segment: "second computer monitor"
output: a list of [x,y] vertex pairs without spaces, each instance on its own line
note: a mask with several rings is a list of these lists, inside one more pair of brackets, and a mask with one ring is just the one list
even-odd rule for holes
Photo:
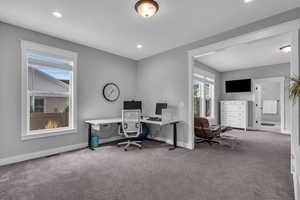
[[123,109],[126,110],[141,110],[142,112],[142,102],[140,101],[124,101]]
[[155,114],[158,115],[162,115],[162,109],[167,109],[167,103],[157,103],[156,105],[156,109]]

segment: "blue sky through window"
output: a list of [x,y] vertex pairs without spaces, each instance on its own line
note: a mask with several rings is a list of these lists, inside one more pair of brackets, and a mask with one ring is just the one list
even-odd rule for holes
[[40,66],[34,66],[33,68],[38,70],[51,76],[55,78],[55,79],[62,80],[70,80],[71,74],[71,72],[69,71],[59,69],[55,68]]
[[199,81],[194,79],[193,82],[194,86],[196,84],[199,84]]
[[[69,71],[56,68],[47,67],[43,66],[32,66],[33,68],[49,75],[56,79],[61,80],[70,80],[71,76],[71,72]],[[33,59],[48,62],[63,65],[72,67],[73,66],[73,62],[71,61],[49,57],[46,56],[29,53],[27,55],[27,59]]]

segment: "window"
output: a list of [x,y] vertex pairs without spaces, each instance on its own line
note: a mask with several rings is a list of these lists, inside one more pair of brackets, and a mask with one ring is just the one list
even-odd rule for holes
[[215,104],[214,99],[214,78],[204,75],[195,73],[194,76],[193,84],[194,100],[194,116],[197,117],[214,118],[214,108]]
[[27,139],[61,134],[73,132],[76,132],[76,86],[76,72],[77,54],[73,52],[67,51],[46,46],[25,41],[21,41],[22,51],[22,134],[22,138]]
[[31,113],[36,112],[42,112],[43,114],[44,110],[44,99],[45,98],[41,97],[30,96],[30,111]]

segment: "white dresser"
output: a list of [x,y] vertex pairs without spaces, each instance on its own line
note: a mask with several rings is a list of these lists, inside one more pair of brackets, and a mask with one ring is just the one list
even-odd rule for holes
[[235,128],[243,128],[246,132],[248,125],[248,101],[221,101],[221,125]]

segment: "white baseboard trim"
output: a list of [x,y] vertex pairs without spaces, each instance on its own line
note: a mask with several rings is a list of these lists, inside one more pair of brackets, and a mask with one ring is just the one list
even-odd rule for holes
[[[80,143],[78,144],[65,146],[57,148],[45,150],[42,151],[25,154],[15,156],[6,158],[0,159],[0,166],[2,166],[20,162],[28,160],[30,160],[43,157],[66,152],[84,148],[88,146],[88,143]],[[105,139],[100,139],[99,143],[102,144],[111,142],[116,141],[122,139],[122,137],[120,136],[116,136],[114,137],[113,137]]]
[[[42,151],[25,154],[10,157],[6,158],[0,159],[0,166],[7,165],[24,161],[43,157],[66,152],[84,148],[88,146],[88,143],[82,143],[78,144],[70,145],[52,149],[44,150]],[[99,138],[99,144],[104,144],[110,142],[116,141],[122,139],[122,137],[120,136],[116,136],[114,137],[103,139]]]
[[194,146],[190,143],[184,143],[185,147],[186,148],[190,150],[194,150]]
[[[283,134],[287,135],[291,135],[291,131],[286,129],[283,130],[282,129],[280,133]],[[248,127],[247,130],[252,131],[259,131],[261,130],[255,127]]]
[[246,128],[248,129],[246,130],[251,131],[257,131],[258,129],[254,127],[250,126]]
[[20,155],[6,158],[2,159],[0,159],[0,166],[16,163],[28,160],[39,158],[52,155],[55,154],[66,152],[83,148],[87,147],[88,144],[86,143],[79,143],[81,144],[70,145],[52,149],[44,150],[42,151],[25,154]]
[[295,172],[292,173],[293,178],[294,192],[294,196],[295,200],[299,200],[299,178]]
[[291,135],[291,131],[289,130],[288,130],[285,129],[280,132],[283,134]]

